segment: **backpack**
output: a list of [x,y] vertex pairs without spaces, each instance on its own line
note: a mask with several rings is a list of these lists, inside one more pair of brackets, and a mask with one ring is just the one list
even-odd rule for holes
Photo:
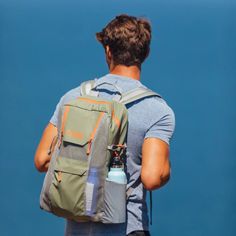
[[81,84],[81,96],[64,104],[60,109],[58,140],[52,155],[48,170],[46,174],[40,196],[40,208],[52,213],[58,216],[79,222],[85,222],[89,221],[107,223],[124,223],[126,220],[126,201],[132,191],[132,186],[127,191],[127,185],[107,180],[107,175],[109,171],[111,160],[118,155],[123,164],[126,169],[126,144],[128,125],[128,112],[126,105],[145,97],[154,96],[161,96],[146,88],[139,87],[122,94],[120,89],[114,84],[106,82],[102,82],[116,87],[118,93],[110,100],[98,97],[97,85],[94,79]]

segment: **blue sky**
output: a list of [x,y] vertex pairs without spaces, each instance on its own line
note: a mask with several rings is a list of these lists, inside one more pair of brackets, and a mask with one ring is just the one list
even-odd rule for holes
[[176,131],[172,140],[171,147],[172,176],[169,184],[162,189],[154,192],[154,206],[153,225],[150,230],[155,235],[166,235],[197,236],[201,235],[234,236],[236,215],[235,206],[236,193],[235,188],[236,166],[234,150],[236,131],[235,91],[236,57],[235,2],[215,0],[186,1],[91,1],[51,1],[12,1],[0,0],[0,96],[2,103],[0,120],[2,133],[0,137],[1,144],[0,153],[0,176],[3,181],[0,194],[1,210],[0,222],[2,235],[42,235],[63,234],[64,221],[41,211],[38,204],[39,195],[44,175],[35,172],[33,161],[34,153],[44,127],[49,120],[59,99],[66,91],[77,86],[83,81],[108,73],[103,49],[95,39],[95,32],[99,31],[115,16],[122,13],[147,17],[152,23],[153,35],[150,56],[143,65],[141,82],[162,95],[176,113]]

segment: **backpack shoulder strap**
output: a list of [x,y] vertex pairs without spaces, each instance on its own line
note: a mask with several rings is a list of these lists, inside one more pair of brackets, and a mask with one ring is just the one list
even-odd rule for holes
[[80,91],[81,95],[82,96],[86,95],[97,96],[98,94],[99,93],[91,89],[94,87],[95,83],[95,81],[93,80],[87,80],[89,81],[84,81],[81,85]]
[[[137,87],[125,93],[122,93],[122,98],[118,101],[124,104],[128,104],[132,102],[140,99],[146,97],[156,96],[161,98],[161,95],[158,94],[147,88],[141,87]],[[82,96],[86,95],[97,96],[99,92],[94,90],[91,90],[94,88],[95,84],[95,80],[90,80],[86,81],[81,84],[81,87],[80,91]]]
[[131,90],[123,94],[122,93],[122,97],[120,101],[120,102],[124,104],[127,104],[140,99],[146,97],[156,96],[161,98],[161,95],[158,94],[149,89],[141,87],[137,87],[137,88]]

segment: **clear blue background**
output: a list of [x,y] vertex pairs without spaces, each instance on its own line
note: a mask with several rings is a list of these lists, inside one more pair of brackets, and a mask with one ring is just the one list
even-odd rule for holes
[[101,0],[97,1],[87,0],[0,0],[0,91],[1,111],[0,122],[1,126],[0,145],[0,235],[6,236],[11,235],[33,236],[63,235],[64,221],[39,209],[38,199],[44,176],[35,170],[33,161],[34,153],[43,130],[50,118],[60,97],[68,90],[77,86],[84,80],[100,76],[108,72],[102,47],[95,40],[95,34],[116,15],[123,13],[139,16],[146,16],[151,20],[153,28],[153,36],[150,56],[143,66],[141,82],[163,95],[176,114],[176,130],[171,145],[172,177],[168,185],[154,193],[154,212],[151,230],[153,236],[234,236],[236,231],[236,163],[235,159],[236,121],[235,99],[236,77],[236,4],[229,0],[168,0],[137,0],[129,1]]

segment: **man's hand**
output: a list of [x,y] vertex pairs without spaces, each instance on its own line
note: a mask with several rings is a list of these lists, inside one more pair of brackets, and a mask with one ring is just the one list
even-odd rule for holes
[[49,123],[45,129],[43,133],[42,137],[36,151],[34,159],[35,166],[39,172],[45,172],[48,170],[49,162],[50,164],[51,155],[57,142],[57,137],[58,133],[57,129],[53,124]]
[[165,142],[157,138],[146,138],[143,143],[142,150],[142,163],[141,176],[141,180],[144,186],[147,190],[153,190],[159,188],[168,182],[168,181],[170,177],[170,172],[169,149],[169,145]]

